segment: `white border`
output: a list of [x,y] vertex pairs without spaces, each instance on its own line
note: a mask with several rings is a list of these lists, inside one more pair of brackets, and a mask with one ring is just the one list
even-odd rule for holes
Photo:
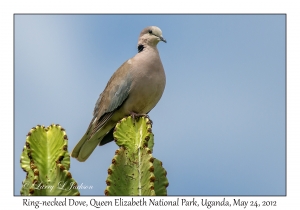
[[[287,153],[287,197],[226,197],[226,201],[235,198],[240,198],[243,200],[256,200],[260,202],[264,200],[277,200],[277,205],[276,209],[297,209],[300,192],[299,178],[300,176],[299,152],[300,112],[298,111],[300,106],[299,101],[299,85],[300,81],[299,74],[300,36],[299,29],[300,23],[298,4],[294,1],[261,1],[256,0],[248,1],[242,1],[238,0],[232,1],[216,0],[206,1],[178,1],[168,2],[160,0],[136,1],[129,0],[125,1],[114,1],[112,0],[103,2],[99,1],[61,1],[56,0],[48,1],[36,1],[30,0],[24,1],[16,0],[14,1],[2,0],[0,4],[1,15],[0,22],[1,26],[0,53],[1,60],[0,77],[1,105],[0,113],[1,143],[2,152],[1,155],[1,192],[1,198],[0,206],[6,206],[10,209],[22,207],[22,201],[23,197],[14,197],[13,194],[13,96],[13,14],[16,13],[174,13],[215,13],[278,13],[287,13]],[[224,197],[204,197],[213,200],[222,200]],[[81,197],[76,199],[89,201],[91,197]],[[42,200],[53,200],[53,197],[43,197]],[[105,198],[101,197],[101,199],[109,200],[114,198]],[[174,199],[174,197],[169,197],[164,200]],[[213,209],[220,209],[214,206]],[[39,199],[35,197],[34,200]]]

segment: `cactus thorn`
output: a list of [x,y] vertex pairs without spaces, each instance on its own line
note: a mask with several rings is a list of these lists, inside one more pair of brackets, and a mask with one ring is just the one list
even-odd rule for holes
[[109,196],[109,191],[107,190],[104,191],[105,196]]
[[30,194],[33,194],[34,193],[34,189],[30,188],[29,191]]
[[72,178],[72,176],[70,172],[68,172],[67,175],[68,178]]
[[61,161],[64,159],[64,156],[60,156],[58,160]]
[[62,171],[66,169],[65,168],[62,164],[59,164],[59,167]]
[[111,175],[112,173],[112,171],[109,167],[108,172],[108,174]]
[[39,175],[39,172],[36,168],[34,171],[34,175],[37,176]]
[[151,176],[150,178],[150,182],[154,182],[155,180],[155,176]]

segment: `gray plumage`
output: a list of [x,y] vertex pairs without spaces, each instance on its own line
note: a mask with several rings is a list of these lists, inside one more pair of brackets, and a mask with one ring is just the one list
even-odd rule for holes
[[146,114],[150,112],[159,101],[164,91],[166,81],[165,74],[160,58],[159,53],[156,47],[159,41],[167,42],[162,36],[162,32],[157,26],[150,26],[141,31],[138,41],[138,53],[133,57],[122,64],[111,77],[96,103],[93,114],[93,118],[85,134],[77,144],[70,155],[80,161],[85,161],[91,154],[97,145],[103,145],[113,140],[113,130],[117,122],[124,117],[134,113],[135,114]]

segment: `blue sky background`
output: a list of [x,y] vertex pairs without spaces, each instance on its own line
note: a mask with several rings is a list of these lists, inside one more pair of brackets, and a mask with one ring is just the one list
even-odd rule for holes
[[[154,156],[162,161],[168,173],[169,186],[168,195],[285,195],[285,60],[285,15],[16,15],[14,28],[15,32],[15,63],[14,85],[15,96],[14,193],[18,196],[25,175],[19,163],[26,136],[31,127],[41,124],[47,126],[53,123],[62,125],[67,131],[70,152],[86,130],[91,119],[95,103],[113,72],[125,61],[137,53],[137,38],[142,29],[150,25],[155,25],[161,28],[168,43],[159,43],[158,47],[167,77],[167,84],[163,97],[155,108],[149,114],[154,123],[153,128],[155,139]],[[70,171],[73,177],[79,184],[92,185],[94,190],[80,190],[81,195],[103,195],[108,168],[117,146],[113,142],[102,147],[98,147],[86,162],[81,163],[72,158]]]

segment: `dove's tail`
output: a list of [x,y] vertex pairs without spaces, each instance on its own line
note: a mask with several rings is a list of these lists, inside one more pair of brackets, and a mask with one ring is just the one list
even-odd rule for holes
[[100,142],[102,138],[97,137],[97,135],[88,140],[87,141],[88,137],[87,135],[84,135],[74,148],[71,153],[71,156],[75,158],[79,161],[82,162],[86,161],[91,154]]

